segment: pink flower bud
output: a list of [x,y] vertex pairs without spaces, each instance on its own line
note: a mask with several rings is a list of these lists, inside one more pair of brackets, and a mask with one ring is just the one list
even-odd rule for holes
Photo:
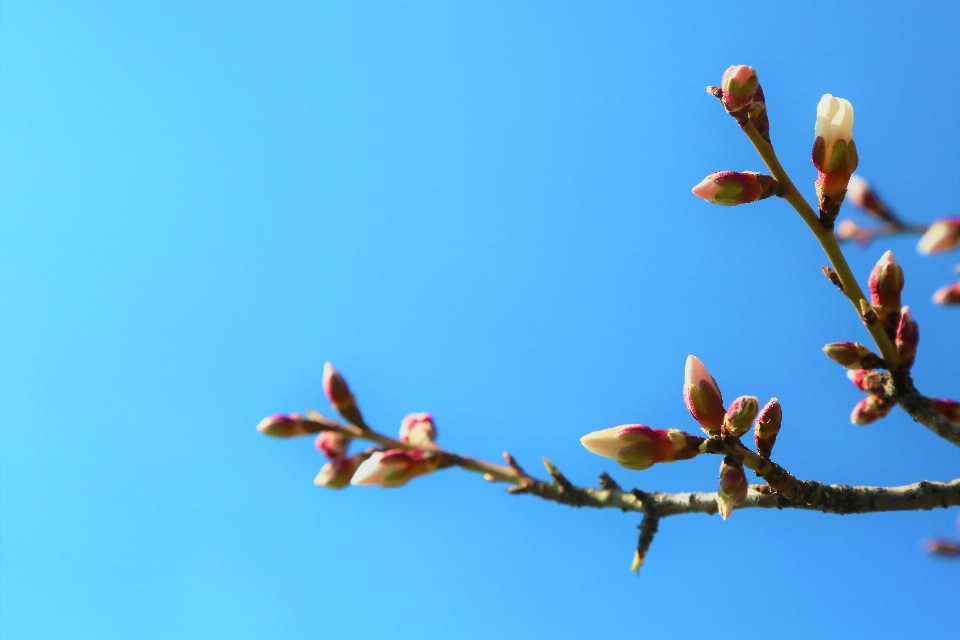
[[357,468],[350,483],[354,485],[377,485],[388,488],[403,486],[412,478],[430,473],[436,470],[441,459],[439,455],[434,453],[416,450],[404,450],[394,449],[392,450],[375,452]]
[[664,463],[691,458],[698,455],[697,442],[693,437],[678,429],[660,430],[652,429],[646,426],[633,424],[615,427],[589,433],[581,438],[581,444],[592,453],[615,460],[619,465],[632,470],[641,470],[646,469],[657,463]]
[[689,412],[700,424],[703,430],[710,436],[720,435],[723,422],[726,412],[724,408],[721,392],[716,382],[699,359],[690,354],[685,365],[685,374],[683,396],[685,404]]
[[750,396],[742,396],[734,400],[729,407],[725,416],[722,431],[727,435],[735,437],[740,437],[746,433],[750,428],[753,421],[757,416],[759,409],[758,398]]
[[350,437],[343,433],[335,431],[324,431],[319,434],[315,441],[315,448],[331,459],[341,458],[345,455],[351,441]]
[[821,223],[831,229],[844,198],[850,177],[858,164],[858,156],[856,146],[852,138],[853,119],[853,107],[847,100],[825,94],[818,105],[812,160],[818,171],[816,186],[819,203]]
[[[934,411],[943,416],[952,422],[960,424],[960,402],[947,399],[940,399],[938,400],[931,400],[931,404]],[[958,520],[958,524],[960,524],[960,520]]]
[[856,425],[863,426],[871,423],[886,416],[893,407],[893,403],[886,398],[874,395],[869,395],[858,403],[854,408],[851,414],[851,422]]
[[831,359],[847,369],[862,369],[875,367],[879,361],[879,356],[875,355],[866,347],[858,343],[844,342],[826,344],[823,348],[824,353]]
[[897,330],[895,341],[901,361],[907,368],[911,367],[915,358],[918,344],[920,337],[918,324],[913,320],[908,306],[903,306],[899,323]]
[[852,240],[863,240],[863,235],[865,230],[860,227],[853,220],[845,219],[838,224],[836,231],[836,235],[838,239],[843,241]]
[[922,254],[933,254],[948,251],[960,245],[960,216],[943,219],[933,223],[927,230],[918,242],[918,251]]
[[846,197],[854,204],[864,210],[872,216],[878,219],[888,222],[892,222],[896,219],[865,179],[863,179],[857,175],[852,175],[849,180]]
[[317,433],[319,430],[316,425],[297,414],[284,415],[278,414],[263,419],[257,426],[257,430],[266,435],[283,438],[301,436],[313,433]]
[[938,304],[951,305],[955,305],[960,304],[960,282],[946,286],[936,291],[933,297],[933,301]]
[[345,379],[335,369],[331,362],[326,362],[324,368],[322,385],[325,394],[330,403],[339,410],[341,406],[344,406],[354,402],[353,396]]
[[734,507],[742,504],[746,501],[748,489],[748,483],[741,463],[728,456],[724,458],[720,466],[719,479],[719,485],[717,498],[718,510],[724,520],[728,519]]
[[338,489],[346,487],[350,482],[356,471],[362,463],[370,457],[370,453],[366,452],[350,457],[341,457],[332,459],[322,467],[320,471],[314,480],[314,485],[334,489]]
[[886,251],[872,271],[868,283],[871,294],[871,304],[876,307],[882,307],[899,311],[901,304],[900,296],[904,285],[904,277],[903,270],[896,261],[891,251]]
[[753,103],[759,87],[758,77],[754,69],[745,65],[735,65],[728,68],[724,73],[721,79],[721,87],[723,91],[721,100],[728,111],[736,111],[748,107]]
[[427,413],[413,413],[406,416],[402,421],[399,435],[402,442],[417,446],[429,447],[434,445],[437,437],[437,431],[431,414]]
[[926,541],[925,546],[927,553],[949,557],[953,557],[960,556],[960,544],[948,540],[938,539]]
[[709,175],[692,190],[694,194],[709,202],[725,206],[731,206],[758,201],[780,193],[781,189],[779,183],[770,176],[753,172],[720,171]]
[[878,371],[861,369],[862,370],[849,370],[847,373],[848,377],[855,386],[862,391],[876,395],[885,395],[883,376]]
[[782,426],[782,407],[776,398],[772,398],[761,410],[756,420],[755,427],[755,445],[760,456],[764,458],[769,458]]

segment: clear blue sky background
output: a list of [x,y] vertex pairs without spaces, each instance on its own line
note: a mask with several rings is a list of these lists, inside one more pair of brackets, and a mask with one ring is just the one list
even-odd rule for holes
[[[253,430],[264,415],[313,407],[329,413],[319,386],[324,360],[344,371],[374,426],[391,433],[408,411],[433,411],[443,446],[495,461],[506,448],[533,472],[544,454],[581,485],[608,469],[623,484],[651,490],[714,490],[718,461],[712,457],[633,474],[589,454],[577,442],[585,432],[627,422],[695,430],[680,398],[684,358],[700,355],[729,399],[744,394],[781,398],[786,418],[775,457],[800,476],[838,483],[895,484],[960,476],[960,453],[897,411],[880,424],[856,429],[847,418],[860,395],[819,349],[828,341],[868,339],[848,303],[822,279],[820,249],[792,210],[777,200],[731,210],[708,206],[689,192],[705,174],[762,167],[735,124],[705,91],[730,63],[750,63],[761,73],[780,157],[808,195],[815,175],[809,159],[816,103],[827,91],[854,103],[861,171],[904,216],[922,222],[960,210],[960,7],[955,3],[573,3],[4,2],[0,6],[0,632],[2,638],[635,638],[640,637],[957,638],[960,565],[924,555],[922,538],[954,533],[957,511],[841,517],[792,512],[741,511],[728,521],[696,514],[665,520],[639,580],[629,570],[639,518],[617,512],[578,510],[507,494],[463,471],[447,470],[398,489],[315,489],[311,480],[323,461],[309,440],[275,441]],[[913,239],[898,237],[849,254],[860,277],[890,247],[907,270],[906,296],[924,333],[915,378],[929,395],[960,397],[958,311],[933,306],[930,293],[950,280],[957,255],[920,259]]]

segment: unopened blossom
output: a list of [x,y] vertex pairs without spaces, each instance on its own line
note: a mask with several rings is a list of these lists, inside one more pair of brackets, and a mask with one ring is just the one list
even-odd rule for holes
[[856,387],[862,391],[876,395],[885,395],[883,375],[877,371],[866,369],[848,370],[847,374],[849,379]]
[[437,435],[437,431],[431,414],[427,413],[413,413],[406,416],[402,421],[399,435],[402,442],[417,446],[431,446],[435,444]]
[[836,231],[836,235],[839,240],[862,240],[866,230],[858,226],[855,221],[848,219],[843,219],[837,226]]
[[699,359],[690,354],[687,359],[685,366],[683,396],[685,404],[689,412],[700,424],[703,430],[710,436],[720,435],[726,411],[724,407],[721,392],[716,382]]
[[900,358],[902,364],[909,368],[913,363],[916,353],[918,344],[920,337],[918,324],[912,317],[909,306],[904,306],[901,311],[901,315],[895,338],[895,342]]
[[723,432],[728,435],[735,437],[739,437],[745,434],[751,428],[752,424],[758,413],[759,409],[758,398],[751,396],[741,396],[732,402],[728,408],[723,423]]
[[657,463],[663,463],[692,458],[698,454],[697,439],[678,429],[660,430],[637,424],[631,424],[606,429],[589,433],[581,438],[581,444],[592,453],[615,460],[619,465],[632,470],[641,470],[646,469]]
[[875,395],[869,395],[858,403],[854,408],[851,414],[851,422],[856,425],[863,426],[871,423],[886,416],[892,409],[894,403],[883,397]]
[[758,77],[754,69],[745,65],[735,65],[728,68],[722,75],[721,82],[722,95],[721,100],[728,111],[736,111],[748,107],[753,103],[759,87]]
[[317,430],[311,422],[302,416],[295,414],[276,414],[263,419],[257,426],[257,430],[266,435],[283,438],[301,436],[317,432]]
[[846,197],[854,204],[864,210],[875,218],[888,222],[893,222],[895,218],[873,189],[869,183],[858,175],[855,174],[850,177],[847,189]]
[[746,501],[748,489],[748,484],[742,464],[729,456],[724,458],[721,464],[719,474],[719,484],[717,498],[718,510],[724,520],[728,519],[733,509]]
[[332,459],[323,466],[313,482],[317,486],[322,486],[327,488],[338,489],[346,487],[351,481],[356,471],[362,463],[370,457],[371,453],[361,453],[350,457],[341,457]]
[[918,251],[923,254],[935,254],[951,250],[960,245],[960,216],[947,218],[933,223],[926,231],[918,242]]
[[934,293],[933,300],[936,303],[946,305],[955,305],[960,304],[960,282],[943,287]]
[[757,201],[776,195],[781,192],[781,186],[770,176],[753,172],[720,171],[709,175],[692,189],[693,193],[708,202],[725,206],[733,206]]
[[763,458],[769,458],[782,426],[782,408],[776,397],[771,399],[760,411],[755,422],[755,435],[754,440],[757,451]]
[[405,450],[396,449],[385,451],[375,452],[357,468],[351,481],[352,485],[377,485],[389,488],[402,486],[412,478],[430,473],[436,470],[440,461],[440,456],[434,453],[417,450]]
[[824,353],[831,359],[847,369],[865,369],[875,367],[879,361],[879,357],[871,352],[870,349],[858,343],[846,342],[836,342],[825,345],[823,348]]
[[355,425],[363,425],[363,420],[355,398],[343,376],[335,369],[331,363],[325,363],[322,384],[325,395],[330,402],[342,416]]
[[821,221],[831,227],[837,215],[847,189],[848,182],[858,163],[858,156],[852,133],[854,118],[853,108],[849,101],[826,94],[818,104],[812,160],[818,171],[816,186],[821,212]]
[[345,455],[351,441],[351,437],[343,433],[336,431],[324,431],[319,434],[315,441],[315,448],[331,459],[341,458]]
[[870,274],[868,284],[871,295],[871,302],[873,306],[899,310],[901,302],[901,293],[904,286],[904,276],[902,268],[896,261],[892,252],[888,250],[879,260]]

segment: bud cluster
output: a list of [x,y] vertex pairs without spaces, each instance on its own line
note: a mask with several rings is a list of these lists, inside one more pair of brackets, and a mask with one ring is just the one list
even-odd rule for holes
[[886,393],[883,374],[870,370],[848,371],[848,377],[857,388],[869,395],[856,404],[851,414],[851,423],[860,426],[864,426],[886,416],[893,409],[894,403]]
[[710,174],[692,189],[693,193],[706,201],[723,206],[733,206],[757,201],[783,193],[780,185],[773,177],[755,172],[748,172],[721,171]]
[[855,143],[852,136],[854,117],[853,107],[848,100],[825,94],[818,105],[812,160],[818,171],[816,186],[819,203],[821,223],[827,228],[832,228],[844,198],[851,175],[858,165],[858,157]]
[[698,447],[700,439],[677,429],[660,430],[637,424],[629,424],[589,433],[581,438],[581,444],[592,453],[615,460],[619,465],[632,470],[644,470],[658,463],[665,463],[692,458],[699,454]]

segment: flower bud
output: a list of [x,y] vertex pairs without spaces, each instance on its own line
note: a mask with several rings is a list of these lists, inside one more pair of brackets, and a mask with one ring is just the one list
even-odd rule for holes
[[781,187],[773,177],[753,172],[720,171],[709,175],[693,188],[693,193],[706,201],[724,206],[731,206],[758,201],[781,193]]
[[662,430],[652,429],[643,425],[634,424],[615,427],[589,433],[581,438],[581,444],[592,453],[612,459],[625,468],[633,470],[641,470],[646,469],[657,463],[666,463],[695,457],[699,452],[697,448],[698,439],[677,429]]
[[868,182],[857,175],[852,175],[849,180],[847,191],[847,198],[855,205],[864,210],[875,218],[888,222],[894,222],[895,218],[888,208],[879,198]]
[[895,342],[900,358],[902,364],[909,368],[911,367],[915,358],[918,344],[920,337],[918,324],[913,320],[908,306],[904,306],[901,311],[901,315],[895,338]]
[[960,402],[947,399],[936,399],[931,401],[931,405],[934,411],[943,416],[952,422],[960,424]]
[[750,106],[759,87],[758,77],[754,69],[745,65],[735,65],[728,68],[722,76],[721,81],[722,95],[721,100],[728,111],[735,111]]
[[694,356],[689,355],[685,365],[685,376],[683,394],[685,404],[689,412],[700,424],[703,430],[710,436],[720,435],[723,422],[726,412],[723,405],[722,395],[716,382],[699,359]]
[[316,433],[320,430],[316,424],[297,414],[292,414],[288,415],[278,414],[263,419],[257,426],[257,430],[266,435],[283,438],[301,436]]
[[952,541],[940,539],[933,539],[927,541],[925,544],[926,551],[931,554],[952,557],[960,556],[960,544]]
[[852,137],[854,118],[852,105],[846,100],[825,94],[818,105],[815,132],[815,141],[812,154],[813,163],[819,172],[816,187],[820,205],[821,220],[828,228],[832,227],[844,197],[850,177],[858,163],[857,149]]
[[327,457],[331,459],[341,458],[345,455],[352,438],[346,434],[336,431],[323,431],[317,437],[315,441],[315,448],[320,451]]
[[863,228],[857,225],[856,222],[850,219],[844,219],[836,226],[836,235],[838,240],[843,241],[855,240],[864,243],[870,240],[872,236],[869,230]]
[[357,468],[350,483],[354,485],[377,485],[388,488],[403,486],[412,478],[430,473],[436,470],[440,461],[440,456],[434,453],[416,450],[404,450],[394,449],[392,450],[375,452]]
[[342,416],[355,425],[362,426],[363,420],[355,399],[346,381],[340,373],[336,371],[331,363],[325,363],[322,384],[325,395],[330,402]]
[[323,466],[314,480],[314,485],[334,489],[338,489],[343,488],[349,484],[356,471],[363,462],[369,458],[371,454],[368,452],[349,457],[341,457],[332,459]]
[[876,367],[880,361],[880,357],[873,353],[866,347],[858,343],[844,342],[826,344],[823,348],[824,353],[831,359],[847,369],[863,369]]
[[896,261],[892,252],[888,250],[883,255],[872,271],[868,283],[871,294],[871,304],[875,307],[891,308],[900,309],[901,300],[900,296],[904,285],[904,277],[903,270]]
[[885,395],[885,390],[883,376],[878,371],[862,369],[860,370],[849,370],[847,373],[849,379],[856,387],[862,391],[876,395]]
[[724,458],[720,466],[719,479],[719,485],[717,497],[718,510],[724,520],[728,519],[734,507],[743,504],[747,499],[748,484],[742,464],[729,456]]
[[402,421],[399,435],[402,442],[417,446],[430,447],[435,445],[437,435],[437,431],[431,414],[427,413],[413,413],[406,416]]
[[893,403],[883,397],[875,395],[869,395],[858,403],[854,408],[851,414],[851,422],[856,425],[863,426],[871,423],[886,416],[893,407]]
[[761,410],[756,420],[755,427],[755,445],[760,456],[764,458],[769,458],[776,441],[782,425],[782,407],[776,398],[772,398]]
[[740,437],[746,433],[750,428],[759,411],[758,398],[750,396],[742,396],[734,400],[729,407],[725,416],[722,431],[727,435],[735,437]]
[[935,303],[947,305],[955,305],[960,304],[960,282],[946,286],[940,289],[934,294],[933,299]]
[[922,254],[933,254],[948,251],[960,245],[960,216],[943,219],[934,223],[926,230],[918,243],[918,251]]

